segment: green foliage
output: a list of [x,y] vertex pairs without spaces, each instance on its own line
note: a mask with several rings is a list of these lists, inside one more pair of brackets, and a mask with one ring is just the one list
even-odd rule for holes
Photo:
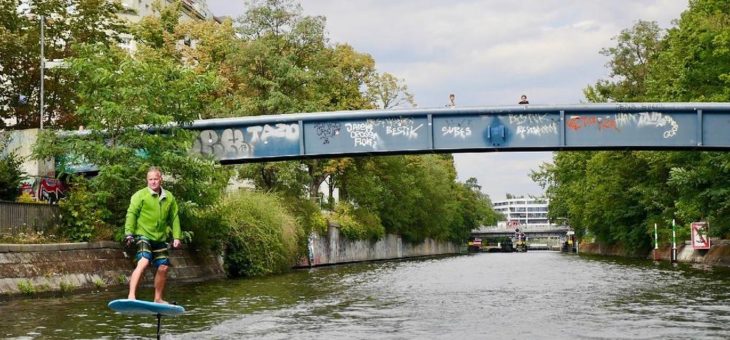
[[294,217],[289,214],[280,198],[272,194],[240,191],[225,198],[223,208],[226,213],[224,220],[226,224],[225,233],[221,239],[225,245],[225,266],[230,276],[259,276],[287,271],[297,260],[300,254],[298,245],[304,236]]
[[327,230],[327,222],[318,203],[312,200],[302,199],[295,197],[285,197],[283,202],[292,215],[295,216],[304,233],[308,235],[311,232],[315,232],[324,235]]
[[59,157],[80,160],[96,165],[99,170],[98,175],[88,180],[80,180],[83,192],[72,190],[65,214],[73,239],[82,240],[92,236],[94,228],[106,226],[123,227],[130,196],[137,190],[145,186],[145,174],[150,165],[156,165],[163,170],[165,182],[162,186],[174,193],[179,203],[183,228],[187,227],[194,214],[193,209],[206,207],[217,202],[230,174],[211,160],[199,158],[189,153],[194,138],[192,132],[182,129],[183,125],[192,122],[206,105],[209,94],[215,89],[216,83],[212,74],[198,74],[162,56],[155,51],[142,46],[134,57],[114,47],[108,48],[101,45],[76,46],[80,56],[70,60],[69,70],[78,81],[74,86],[79,99],[77,112],[84,118],[83,123],[90,129],[88,134],[78,134],[61,137],[52,131],[43,131],[33,149],[36,158]]
[[416,106],[414,97],[408,90],[405,80],[399,79],[391,74],[387,73],[381,74],[374,74],[367,79],[367,95],[370,101],[377,107],[381,109],[388,109],[397,108],[405,106],[411,108]]
[[584,96],[591,102],[624,101],[622,102],[641,101],[646,100],[646,83],[652,63],[660,49],[662,34],[656,22],[649,22],[640,20],[630,29],[626,29],[614,38],[617,46],[602,49],[601,54],[612,58],[606,65],[610,71],[610,80],[599,80],[595,85],[584,88]]
[[59,289],[62,294],[65,294],[71,292],[75,289],[77,288],[73,283],[63,280],[59,283]]
[[104,279],[103,279],[99,277],[95,277],[93,280],[94,287],[97,289],[101,289],[106,287],[107,285]]
[[23,279],[18,282],[17,286],[21,293],[25,294],[26,295],[32,295],[36,293],[36,289],[31,281]]
[[63,237],[76,242],[83,242],[91,240],[97,232],[104,230],[110,230],[112,227],[104,221],[106,210],[98,209],[99,202],[94,199],[94,194],[88,189],[89,181],[80,176],[72,180],[72,188],[67,194],[66,199],[60,201],[59,206],[61,211],[60,228]]
[[38,231],[34,232],[20,232],[16,234],[0,234],[0,243],[19,244],[40,244],[57,243],[67,241],[65,238],[61,238],[54,233],[47,233],[43,231]]
[[329,217],[338,225],[342,235],[351,240],[369,240],[376,241],[384,236],[385,230],[381,224],[378,216],[364,209],[358,209],[347,203],[340,203],[336,205],[334,213]]
[[393,156],[355,159],[342,175],[340,182],[340,192],[344,200],[352,202],[355,206],[372,212],[378,216],[387,233],[400,234],[405,241],[420,242],[427,238],[442,240],[462,241],[468,237],[470,230],[477,227],[482,223],[496,220],[497,216],[491,208],[488,197],[461,184],[456,183],[456,174],[451,156],[445,155],[429,155],[425,156]]
[[730,154],[715,152],[704,152],[695,154],[691,162],[677,164],[671,169],[668,184],[677,191],[676,200],[677,214],[683,222],[702,221],[709,221],[711,235],[726,238],[730,238],[730,177]]
[[[117,44],[119,33],[126,31],[123,21],[118,15],[122,8],[120,1],[80,0],[64,0],[22,1],[26,5],[21,7],[21,1],[7,0],[0,0],[0,52],[0,69],[4,78],[0,85],[0,118],[16,118],[17,122],[14,128],[21,129],[39,126],[40,58],[40,15],[45,15],[44,54],[46,60],[63,59],[77,56],[76,50],[70,47],[78,43],[98,44],[110,46]],[[76,99],[74,83],[76,79],[71,75],[58,69],[50,69],[45,72],[44,93],[46,109],[44,123],[46,127],[51,126],[74,127],[78,126],[78,116],[75,111]],[[20,95],[26,98],[27,102],[19,100]],[[4,127],[4,121],[0,119],[0,127]]]
[[[649,248],[654,224],[658,226],[660,243],[670,243],[672,220],[677,222],[677,234],[680,241],[689,237],[689,223],[696,221],[709,221],[712,236],[730,237],[730,185],[727,181],[730,157],[723,153],[704,152],[561,152],[555,156],[553,165],[544,165],[532,177],[545,188],[550,199],[550,218],[566,217],[580,237],[590,234],[600,242],[623,245],[638,250]],[[674,27],[664,36],[655,24],[641,21],[618,36],[616,46],[602,50],[603,54],[612,58],[608,65],[612,80],[602,80],[584,91],[588,101],[728,101],[730,97],[727,74],[730,74],[730,36],[726,30],[730,21],[730,6],[727,1],[713,0],[693,0]]]
[[682,13],[676,27],[669,30],[667,37],[663,42],[663,47],[651,69],[648,91],[653,100],[668,101],[717,101],[722,102],[730,100],[730,39],[727,28],[730,23],[730,4],[723,0],[694,0],[689,2],[689,9]]
[[21,168],[23,161],[13,150],[8,150],[9,139],[10,135],[0,131],[0,200],[14,201],[19,194],[20,185],[25,176]]
[[[184,220],[188,221],[186,225],[187,230],[183,231],[183,235],[184,242],[191,244],[191,247],[199,250],[219,252],[223,244],[223,238],[226,232],[226,226],[224,219],[228,212],[223,210],[223,206],[219,202],[213,205],[205,207],[191,206],[185,211]],[[188,233],[190,235],[188,239],[185,238]]]

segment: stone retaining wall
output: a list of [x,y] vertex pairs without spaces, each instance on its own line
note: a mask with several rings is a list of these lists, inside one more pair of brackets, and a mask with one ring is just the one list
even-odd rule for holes
[[[99,288],[116,285],[126,285],[134,267],[131,257],[133,253],[126,253],[119,243],[104,241],[102,242],[33,245],[0,244],[0,297],[24,293],[37,293],[80,289]],[[182,249],[174,249],[170,251],[170,259],[173,265],[168,276],[171,281],[192,282],[226,277],[219,256],[203,254],[183,247]],[[152,273],[148,270],[141,284],[150,284],[152,280]]]
[[305,258],[300,261],[297,267],[316,266],[339,264],[345,263],[393,259],[450,254],[457,254],[461,251],[459,244],[448,242],[441,242],[428,239],[419,244],[411,244],[403,241],[400,236],[390,234],[377,241],[355,240],[349,240],[342,236],[337,225],[330,225],[326,237],[316,236],[310,240],[310,247],[313,251],[312,262]]
[[[713,239],[711,249],[707,250],[695,250],[691,245],[683,244],[678,245],[677,256],[678,262],[696,263],[717,266],[730,267],[730,240],[719,240]],[[620,256],[639,257],[653,259],[655,255],[651,252],[648,254],[627,254],[626,250],[617,246],[607,247],[594,243],[589,244],[581,244],[580,248],[580,252],[591,254],[614,256]],[[671,246],[663,246],[658,249],[656,253],[657,260],[667,261],[671,261]]]

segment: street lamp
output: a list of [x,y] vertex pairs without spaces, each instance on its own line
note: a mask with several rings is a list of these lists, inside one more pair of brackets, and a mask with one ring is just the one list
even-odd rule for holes
[[44,72],[45,68],[44,47],[44,17],[42,14],[40,17],[40,79],[40,129],[43,130],[44,112]]
[[44,24],[45,20],[45,16],[41,15],[40,18],[40,129],[43,130],[44,115],[45,117],[44,106],[44,91],[45,69],[48,68],[50,69],[60,67],[65,67],[64,61],[61,59],[56,59],[46,62],[44,55],[44,36],[45,26]]

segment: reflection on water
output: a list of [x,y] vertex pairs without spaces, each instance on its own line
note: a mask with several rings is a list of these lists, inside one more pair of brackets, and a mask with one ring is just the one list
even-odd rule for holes
[[[563,338],[570,337],[600,339],[730,338],[730,270],[655,265],[651,262],[582,257],[550,252],[482,254],[429,259],[350,265],[299,271],[285,275],[259,279],[217,281],[192,285],[171,285],[167,298],[185,306],[187,311],[183,316],[163,319],[163,332],[168,339],[237,339],[242,338],[289,339],[382,338],[389,339],[534,338]],[[107,301],[127,295],[124,287],[104,292],[79,294],[68,297],[5,301],[0,303],[0,338],[142,338],[155,335],[156,319],[148,316],[125,316],[114,313],[106,307]],[[140,297],[150,299],[152,288],[144,288]]]

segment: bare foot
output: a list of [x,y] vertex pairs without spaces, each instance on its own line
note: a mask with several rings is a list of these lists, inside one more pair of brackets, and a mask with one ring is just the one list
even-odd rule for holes
[[153,301],[156,303],[163,304],[169,304],[169,303],[165,301],[160,299],[161,300],[157,300]]
[[132,295],[131,295],[126,299],[131,300],[136,300],[136,297]]

